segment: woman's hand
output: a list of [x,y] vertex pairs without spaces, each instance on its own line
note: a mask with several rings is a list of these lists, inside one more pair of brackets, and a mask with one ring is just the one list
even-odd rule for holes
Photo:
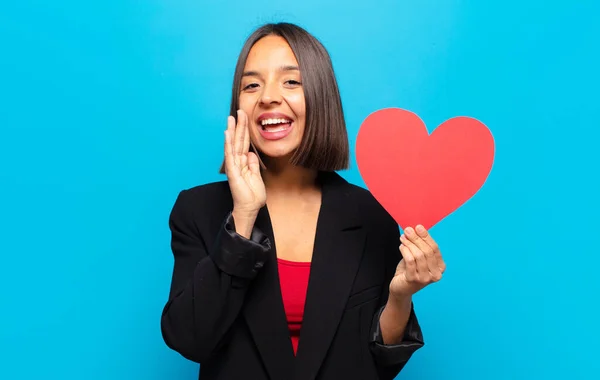
[[250,136],[247,116],[244,111],[238,110],[237,126],[233,116],[229,116],[227,128],[225,132],[225,169],[233,200],[233,212],[236,228],[240,234],[249,237],[254,221],[259,211],[266,203],[266,192],[264,183],[261,176],[258,156],[253,152],[249,152],[250,142]]
[[446,267],[437,244],[428,232],[422,225],[417,225],[416,230],[410,227],[406,228],[400,239],[400,251],[403,257],[397,267],[395,275],[390,284],[390,295],[399,300],[405,300],[426,286],[441,279]]

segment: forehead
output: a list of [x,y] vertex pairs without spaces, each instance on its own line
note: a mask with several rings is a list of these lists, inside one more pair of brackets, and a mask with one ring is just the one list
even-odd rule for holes
[[254,70],[268,70],[278,68],[284,65],[296,65],[298,64],[295,56],[289,45],[285,39],[279,36],[266,36],[255,43],[251,49],[246,61],[246,68]]

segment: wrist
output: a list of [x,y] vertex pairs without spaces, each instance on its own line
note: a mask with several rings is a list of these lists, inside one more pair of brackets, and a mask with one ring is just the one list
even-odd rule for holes
[[390,293],[387,301],[386,308],[390,308],[395,311],[402,312],[406,311],[411,309],[412,303],[412,295],[395,295]]
[[249,212],[243,212],[234,209],[232,212],[232,216],[234,221],[236,233],[237,233],[247,239],[250,239],[253,228],[257,215],[257,213]]

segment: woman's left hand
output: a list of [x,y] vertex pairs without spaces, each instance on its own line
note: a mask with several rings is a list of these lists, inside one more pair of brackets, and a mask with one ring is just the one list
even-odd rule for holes
[[415,229],[411,227],[406,228],[400,239],[400,246],[399,248],[403,258],[399,263],[389,288],[390,296],[400,300],[405,300],[426,286],[441,279],[446,267],[437,244],[428,232],[422,225],[418,225]]

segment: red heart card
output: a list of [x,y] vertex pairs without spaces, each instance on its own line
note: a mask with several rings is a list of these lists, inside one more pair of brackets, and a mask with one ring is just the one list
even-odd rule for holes
[[478,120],[468,117],[456,117],[448,120],[440,125],[430,134],[422,120],[412,112],[397,108],[387,108],[375,112],[368,116],[360,127],[356,144],[356,155],[359,171],[368,189],[403,229],[409,226],[423,225],[428,229],[459,208],[482,188],[492,168],[495,148],[493,136],[488,128]]

